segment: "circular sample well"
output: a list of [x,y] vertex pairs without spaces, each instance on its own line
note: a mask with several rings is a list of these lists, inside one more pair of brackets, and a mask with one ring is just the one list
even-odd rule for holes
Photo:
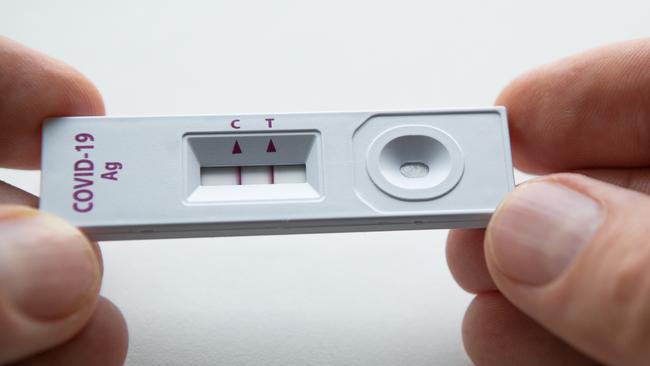
[[426,126],[403,126],[387,130],[374,140],[368,152],[367,169],[372,180],[382,191],[396,198],[407,200],[424,200],[436,198],[448,192],[457,184],[463,174],[463,163],[461,151],[457,144],[450,136],[438,129]]

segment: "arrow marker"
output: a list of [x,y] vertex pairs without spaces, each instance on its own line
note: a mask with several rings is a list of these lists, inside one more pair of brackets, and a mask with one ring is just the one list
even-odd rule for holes
[[274,144],[272,140],[273,139],[270,139],[268,144],[266,152],[270,153],[272,152],[276,152],[276,149]]
[[241,154],[242,152],[237,140],[235,142],[232,150],[232,154]]

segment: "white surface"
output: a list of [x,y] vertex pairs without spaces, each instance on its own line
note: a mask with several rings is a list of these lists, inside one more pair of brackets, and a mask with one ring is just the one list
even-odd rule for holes
[[[464,1],[232,1],[50,1],[4,0],[0,6],[0,32],[73,64],[95,81],[104,96],[109,114],[179,114],[394,109],[489,105],[508,80],[528,68],[575,51],[611,41],[648,35],[650,3],[646,1]],[[106,267],[103,293],[122,309],[130,326],[131,344],[127,365],[467,365],[460,337],[461,316],[470,297],[454,285],[444,261],[444,232],[415,232],[185,240],[103,244]],[[0,171],[0,177],[34,191],[38,184],[36,173]]]
[[306,182],[306,165],[277,165],[272,167],[273,181],[274,184],[281,184],[302,183]]
[[202,167],[201,170],[201,185],[239,185],[239,177],[241,177],[241,167]]

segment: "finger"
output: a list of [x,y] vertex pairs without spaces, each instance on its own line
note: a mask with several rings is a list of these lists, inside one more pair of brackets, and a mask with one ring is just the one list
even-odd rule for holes
[[[0,205],[5,204],[24,205],[22,206],[37,207],[38,205],[38,197],[31,194],[7,183],[0,180]],[[101,275],[103,273],[103,260],[99,246],[96,242],[92,242],[91,244],[99,262]]]
[[476,366],[528,366],[569,365],[573,366],[596,365],[596,362],[588,358],[554,336],[518,310],[498,292],[478,294],[468,308],[463,323],[463,341],[468,354]]
[[[478,229],[468,230],[450,230],[447,241],[447,261],[451,272],[454,278],[462,288],[471,293],[478,293],[495,290],[496,286],[488,272],[483,249],[484,230]],[[647,194],[650,194],[650,169],[642,168],[638,169],[600,169],[580,170],[575,172],[606,182]]]
[[78,115],[95,115],[104,113],[103,102],[97,89],[81,74],[63,63],[30,49],[4,37],[0,37],[0,166],[19,168],[35,168],[39,166],[41,124],[44,119],[51,116]]
[[33,207],[38,207],[38,197],[35,196],[5,182],[0,181],[0,204],[11,204],[28,206]]
[[624,188],[629,189],[646,194],[650,194],[650,169],[646,168],[640,168],[638,169],[599,169],[579,170],[574,172],[581,174]]
[[494,291],[496,287],[488,271],[485,260],[483,243],[485,230],[481,229],[466,229],[464,230],[450,230],[447,240],[446,254],[448,265],[453,277],[462,288],[471,293],[479,293],[489,291]]
[[[496,286],[487,269],[483,248],[484,230],[478,229],[468,230],[450,230],[447,240],[447,262],[454,278],[462,288],[471,293],[478,293],[495,290]],[[579,170],[575,172],[612,184],[646,194],[650,194],[650,169],[644,168],[637,169],[595,169]]]
[[493,217],[486,231],[485,251],[488,268],[500,291],[520,309],[555,334],[586,354],[606,364],[627,365],[646,365],[650,357],[650,239],[650,196],[574,174],[561,174],[536,180],[517,188],[502,204]]
[[[7,183],[0,180],[0,205],[5,204],[21,205],[25,206],[34,207],[38,207],[38,197],[31,194]],[[96,242],[92,242],[91,244],[99,262],[100,268],[100,273],[103,274],[103,260],[99,246]]]
[[0,206],[0,365],[24,358],[65,342],[77,333],[87,322],[94,310],[100,283],[100,269],[98,260],[91,245],[79,231],[57,218],[26,207],[16,206]]
[[545,173],[595,167],[635,167],[646,166],[650,161],[650,38],[625,42],[600,48],[571,57],[533,71],[517,79],[504,89],[496,103],[507,107],[509,119],[514,163],[522,170],[535,173]]
[[126,355],[128,344],[128,337],[126,324],[122,315],[116,307],[105,298],[100,298],[95,311],[87,324],[81,332],[68,342],[62,345],[31,358],[17,363],[12,366],[83,366],[88,365],[99,366],[119,366],[123,365]]

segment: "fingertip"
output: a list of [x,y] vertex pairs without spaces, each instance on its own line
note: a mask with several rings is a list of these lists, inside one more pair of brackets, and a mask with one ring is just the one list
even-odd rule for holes
[[38,366],[42,365],[55,366],[80,366],[84,365],[103,366],[114,366],[123,365],[128,351],[128,331],[123,315],[115,305],[105,298],[100,297],[94,313],[82,331],[69,341],[62,345],[19,363],[14,366]]
[[[16,67],[11,73],[2,74],[0,85],[7,88],[9,93],[4,96],[15,102],[30,102],[26,97],[31,93],[38,93],[38,96],[47,97],[54,97],[57,103],[50,103],[54,113],[58,111],[76,114],[103,114],[105,110],[102,97],[95,85],[79,71],[71,66],[55,58],[42,53],[7,37],[0,37],[0,62],[4,65],[12,65]],[[37,103],[43,100],[31,100],[32,107],[39,107]]]
[[497,292],[479,294],[474,298],[466,310],[462,325],[463,344],[468,355],[475,365],[499,365],[502,353],[509,348],[507,341],[502,337],[505,330],[499,323],[495,323],[494,310],[503,311],[491,305],[499,302],[501,295]]
[[463,321],[462,330],[464,346],[471,360],[478,366],[511,366],[582,365],[594,365],[595,362],[572,348],[540,326],[514,306],[498,292],[490,292],[477,295],[468,308]]
[[[549,66],[540,66],[517,77],[504,88],[496,99],[495,104],[506,107],[508,117],[513,163],[519,169],[525,172],[541,174],[552,170],[547,161],[535,155],[531,148],[537,144],[533,141],[532,147],[530,139],[534,136],[551,133],[552,126],[548,126],[548,121],[537,111],[545,110],[549,98],[555,100],[561,97],[552,91],[554,87],[551,82],[552,79],[549,74]],[[547,113],[553,113],[551,108]]]
[[48,56],[42,56],[47,58],[56,64],[50,75],[53,84],[59,83],[63,93],[59,110],[53,112],[50,116],[56,116],[69,115],[73,116],[78,115],[82,116],[87,115],[101,115],[105,114],[105,107],[102,96],[97,88],[86,76],[76,69],[58,60],[53,59]]
[[0,206],[0,230],[3,234],[0,240],[0,278],[1,290],[0,295],[16,309],[26,316],[36,321],[59,320],[92,306],[96,300],[101,280],[99,260],[90,242],[79,230],[58,217],[35,210],[18,206]]
[[650,111],[650,38],[617,43],[583,52],[535,69],[517,78],[505,87],[495,103],[507,107],[514,164],[521,170],[537,174],[603,166],[614,167],[634,167],[645,166],[650,155],[650,137],[647,133],[647,116]]
[[490,275],[486,264],[483,245],[485,229],[464,229],[462,230],[451,230],[447,238],[446,253],[447,262],[451,273],[456,282],[465,290],[471,293],[478,293],[495,290],[496,286]]
[[12,71],[0,74],[0,121],[4,133],[0,137],[0,165],[15,168],[35,168],[39,167],[41,125],[47,117],[86,115],[102,115],[105,111],[103,101],[98,90],[82,73],[60,61],[33,50],[4,36],[0,41],[0,69]]
[[95,312],[86,326],[66,347],[66,349],[61,352],[67,354],[66,361],[61,363],[61,365],[74,365],[73,361],[84,357],[90,362],[76,362],[81,365],[93,364],[99,366],[105,366],[122,365],[125,361],[128,349],[128,328],[124,317],[120,310],[109,300],[100,296]]
[[92,248],[91,244],[79,230],[60,219],[26,206],[0,206],[0,301],[0,350],[0,363],[13,361],[65,342],[82,328],[90,317],[96,307],[101,278],[98,258]]

